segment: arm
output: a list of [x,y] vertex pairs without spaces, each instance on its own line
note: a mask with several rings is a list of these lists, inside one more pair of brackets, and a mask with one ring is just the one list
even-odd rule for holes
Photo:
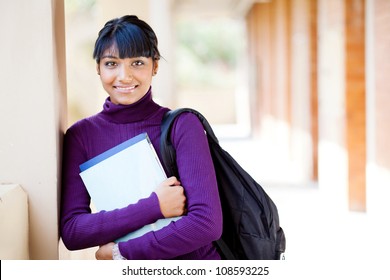
[[66,133],[64,141],[62,185],[61,208],[61,216],[60,227],[62,239],[67,248],[71,250],[76,250],[101,245],[112,241],[147,224],[155,222],[158,219],[163,218],[156,193],[152,193],[148,198],[142,199],[136,203],[123,208],[110,211],[101,211],[97,213],[91,213],[90,204],[90,198],[79,174],[79,165],[87,160],[86,151],[80,136],[81,133],[71,129]]
[[213,165],[208,145],[207,139],[202,126],[196,116],[187,113],[180,116],[174,125],[172,132],[172,138],[177,154],[177,162],[180,174],[180,180],[184,188],[187,199],[188,214],[177,221],[158,231],[148,233],[138,238],[124,242],[119,242],[119,248],[123,256],[127,259],[169,259],[189,253],[209,244],[220,237],[222,230],[222,215],[216,179]]

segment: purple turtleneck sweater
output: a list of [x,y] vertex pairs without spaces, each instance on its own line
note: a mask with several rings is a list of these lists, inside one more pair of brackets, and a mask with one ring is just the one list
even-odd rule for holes
[[[160,158],[160,125],[163,116],[169,109],[160,106],[153,101],[151,90],[141,100],[131,105],[115,105],[107,99],[101,112],[91,117],[81,120],[69,128],[64,138],[63,175],[61,205],[61,235],[64,243],[69,250],[76,250],[105,244],[164,217],[161,213],[157,196],[154,192],[148,197],[121,209],[91,213],[90,204],[90,197],[79,175],[79,165],[101,153],[143,132],[147,132]],[[119,243],[120,252],[127,259],[220,259],[212,243],[221,236],[222,228],[222,215],[214,169],[206,137],[202,126],[196,116],[186,113],[179,116],[173,127],[171,139],[176,149],[181,183],[185,190],[188,214],[160,230],[148,233],[138,238]]]

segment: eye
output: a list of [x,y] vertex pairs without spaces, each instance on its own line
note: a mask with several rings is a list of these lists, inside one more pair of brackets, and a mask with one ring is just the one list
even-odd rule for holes
[[107,67],[113,67],[117,66],[117,63],[114,61],[107,61],[103,64]]
[[137,67],[145,65],[143,64],[145,63],[141,60],[137,60],[133,62],[132,65]]

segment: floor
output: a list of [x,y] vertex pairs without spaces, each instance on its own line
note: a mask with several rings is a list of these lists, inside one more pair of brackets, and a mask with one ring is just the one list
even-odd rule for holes
[[286,256],[288,267],[297,276],[307,275],[309,279],[330,279],[344,276],[348,279],[389,279],[390,272],[387,268],[390,262],[390,243],[387,239],[390,235],[390,221],[385,212],[375,216],[365,213],[348,211],[347,207],[340,207],[335,198],[321,190],[316,183],[299,183],[292,175],[289,163],[283,162],[278,163],[266,162],[257,159],[270,159],[274,151],[257,148],[262,144],[250,141],[225,141],[220,144],[251,172],[252,176],[260,183],[278,207],[280,223],[285,232],[287,241]]

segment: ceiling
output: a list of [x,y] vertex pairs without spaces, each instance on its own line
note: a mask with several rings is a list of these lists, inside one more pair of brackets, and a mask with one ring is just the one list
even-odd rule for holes
[[189,17],[194,16],[225,16],[240,17],[244,17],[252,5],[257,2],[268,2],[272,0],[173,0],[173,7],[177,15]]

